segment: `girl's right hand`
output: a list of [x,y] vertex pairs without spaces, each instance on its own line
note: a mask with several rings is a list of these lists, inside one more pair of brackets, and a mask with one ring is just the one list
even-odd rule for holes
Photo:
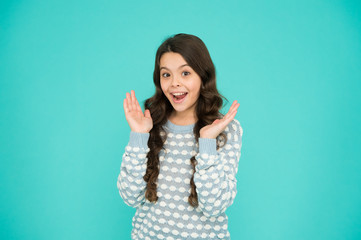
[[123,102],[124,110],[126,118],[127,121],[130,127],[133,132],[145,133],[149,133],[153,126],[153,122],[151,117],[150,112],[147,108],[144,113],[144,115],[138,101],[135,96],[135,93],[132,89],[130,95],[127,91],[126,96],[126,97]]

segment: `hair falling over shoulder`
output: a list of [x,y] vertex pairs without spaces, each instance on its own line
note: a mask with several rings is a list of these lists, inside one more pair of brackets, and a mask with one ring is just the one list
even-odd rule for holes
[[[150,98],[146,100],[144,105],[145,109],[149,109],[153,120],[153,128],[151,129],[148,144],[150,150],[147,155],[148,160],[146,172],[143,178],[147,183],[145,197],[151,202],[155,202],[158,200],[157,193],[157,186],[156,184],[159,173],[159,153],[163,146],[167,136],[161,136],[161,132],[164,131],[163,126],[172,112],[173,108],[169,101],[163,93],[160,84],[160,59],[163,54],[167,52],[172,52],[179,53],[196,73],[201,77],[202,84],[196,108],[196,113],[198,120],[195,124],[193,132],[197,142],[200,136],[199,132],[201,128],[212,123],[214,120],[223,116],[220,112],[225,98],[219,93],[216,87],[216,71],[207,48],[201,39],[196,36],[188,34],[181,33],[172,36],[168,38],[161,44],[156,53],[155,64],[153,75],[153,79],[156,89],[155,94]],[[191,192],[188,201],[190,205],[194,207],[198,206],[198,201],[194,177],[196,162],[195,156],[192,156],[190,160],[193,168],[193,174],[190,182]],[[227,140],[226,134],[222,133],[218,136],[223,139],[224,145]],[[220,147],[217,140],[217,149]]]

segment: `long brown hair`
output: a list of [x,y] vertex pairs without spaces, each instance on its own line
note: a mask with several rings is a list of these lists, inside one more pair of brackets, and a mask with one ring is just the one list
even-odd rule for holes
[[[212,123],[216,119],[224,116],[219,112],[222,107],[224,97],[218,91],[216,87],[216,71],[207,48],[201,39],[196,36],[188,34],[180,33],[167,38],[159,47],[156,53],[155,64],[153,76],[153,80],[156,88],[155,94],[150,98],[146,100],[144,105],[145,109],[149,109],[153,120],[153,127],[150,132],[150,136],[148,142],[148,146],[150,150],[147,155],[148,159],[146,173],[143,178],[147,183],[147,188],[144,196],[151,202],[155,202],[158,200],[156,187],[157,188],[156,182],[159,174],[159,153],[163,147],[166,137],[160,135],[160,131],[164,131],[163,126],[167,121],[173,110],[173,107],[161,89],[160,82],[160,60],[163,54],[167,52],[172,52],[179,53],[196,73],[201,77],[201,87],[199,96],[196,107],[196,113],[198,120],[195,124],[193,131],[197,143],[200,136],[199,132],[201,128]],[[190,182],[191,192],[188,201],[193,207],[198,206],[198,201],[196,189],[194,182],[194,175],[196,163],[195,155],[190,160],[194,171]],[[225,134],[221,132],[220,136],[225,142],[227,139]],[[220,147],[217,141],[217,149]]]

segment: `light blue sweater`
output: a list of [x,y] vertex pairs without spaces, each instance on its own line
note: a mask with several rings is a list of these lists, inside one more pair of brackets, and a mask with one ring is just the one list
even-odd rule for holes
[[[123,155],[120,172],[118,178],[117,185],[120,195],[126,204],[137,209],[132,221],[133,228],[131,234],[131,239],[164,239],[168,240],[183,239],[230,239],[228,228],[228,219],[225,211],[233,202],[237,192],[236,185],[236,175],[241,152],[243,129],[235,118],[224,131],[227,135],[227,144],[216,150],[217,139],[198,138],[200,143],[196,143],[193,133],[194,124],[183,126],[173,124],[169,120],[164,126],[165,131],[160,134],[167,137],[164,147],[159,154],[160,162],[160,171],[157,183],[157,192],[158,200],[155,204],[150,202],[145,198],[146,182],[142,179],[146,171],[149,133],[142,133],[130,132],[130,138]],[[199,205],[195,208],[188,203],[188,199],[190,192],[190,180],[193,172],[190,160],[192,156],[196,157],[197,163],[194,177]]]

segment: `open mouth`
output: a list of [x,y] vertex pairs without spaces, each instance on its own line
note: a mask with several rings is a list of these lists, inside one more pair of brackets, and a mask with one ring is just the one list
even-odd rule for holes
[[173,101],[177,103],[183,102],[183,101],[187,95],[189,93],[185,92],[183,93],[174,93],[172,94],[173,98]]

